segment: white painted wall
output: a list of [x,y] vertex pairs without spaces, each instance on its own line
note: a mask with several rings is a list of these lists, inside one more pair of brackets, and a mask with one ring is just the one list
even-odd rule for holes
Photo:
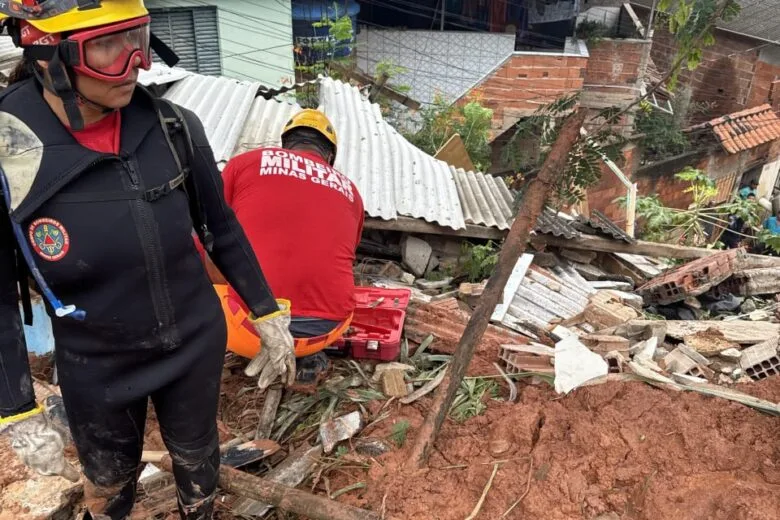
[[210,5],[218,6],[218,14],[223,75],[238,79],[259,81],[267,86],[278,86],[294,82],[294,68],[292,23],[289,0],[147,0],[146,7],[153,8],[190,7]]

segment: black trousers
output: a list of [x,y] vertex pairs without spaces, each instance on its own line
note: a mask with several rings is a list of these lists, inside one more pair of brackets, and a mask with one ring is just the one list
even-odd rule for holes
[[[152,401],[160,426],[162,438],[171,456],[178,493],[180,514],[183,519],[210,519],[217,485],[220,455],[216,420],[224,355],[224,327],[216,327],[217,331],[207,331],[195,342],[169,352],[133,350],[126,352],[112,352],[103,356],[87,355],[57,346],[56,352],[59,380],[70,427],[84,472],[91,485],[85,487],[86,504],[117,520],[129,515],[136,498],[136,484],[140,467],[148,400]],[[100,498],[90,504],[90,494]]]

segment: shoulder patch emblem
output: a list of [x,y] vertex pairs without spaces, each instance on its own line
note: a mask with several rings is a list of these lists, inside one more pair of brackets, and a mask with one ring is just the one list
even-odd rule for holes
[[32,222],[29,227],[29,239],[34,249],[39,256],[49,261],[57,261],[63,258],[68,252],[70,245],[70,239],[67,231],[63,225],[58,221],[50,218],[39,218]]

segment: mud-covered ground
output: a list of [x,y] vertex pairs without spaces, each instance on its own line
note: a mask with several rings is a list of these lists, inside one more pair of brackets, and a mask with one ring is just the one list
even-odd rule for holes
[[[331,485],[332,490],[361,480],[368,484],[364,490],[343,495],[340,500],[378,511],[385,510],[386,518],[413,520],[466,519],[476,505],[497,462],[500,466],[477,519],[618,519],[658,520],[663,519],[709,520],[780,519],[780,420],[728,401],[694,394],[661,390],[634,381],[583,388],[562,399],[546,386],[523,385],[517,404],[492,401],[486,413],[463,424],[448,422],[444,427],[427,469],[408,474],[401,469],[407,458],[407,451],[425,411],[424,404],[397,410],[412,425],[404,448],[378,458],[368,471],[343,471]],[[740,386],[740,390],[776,402],[780,399],[780,377]],[[388,435],[392,420],[377,430],[367,435]],[[504,517],[508,509],[523,496],[522,500]]]

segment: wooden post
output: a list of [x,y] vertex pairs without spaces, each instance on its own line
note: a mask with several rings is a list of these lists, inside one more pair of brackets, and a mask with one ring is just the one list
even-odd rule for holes
[[[219,476],[219,486],[224,490],[239,496],[249,498],[269,504],[282,510],[314,520],[380,520],[379,514],[337,502],[245,473],[223,465],[220,469]],[[168,472],[172,472],[172,462],[170,456],[166,454],[160,457],[160,466]]]
[[635,237],[636,203],[637,205],[637,183],[633,183],[628,191],[628,197],[626,209],[626,232],[631,238]]
[[557,175],[565,169],[570,150],[580,136],[580,129],[586,117],[586,111],[582,108],[567,118],[538,175],[529,186],[523,198],[519,212],[512,225],[502,247],[498,263],[465,329],[454,355],[454,360],[436,394],[431,408],[416,437],[408,463],[414,470],[426,466],[429,454],[449,410],[477,346],[489,324],[490,317],[502,295],[504,287],[519,257],[525,250],[531,231],[534,227]]

